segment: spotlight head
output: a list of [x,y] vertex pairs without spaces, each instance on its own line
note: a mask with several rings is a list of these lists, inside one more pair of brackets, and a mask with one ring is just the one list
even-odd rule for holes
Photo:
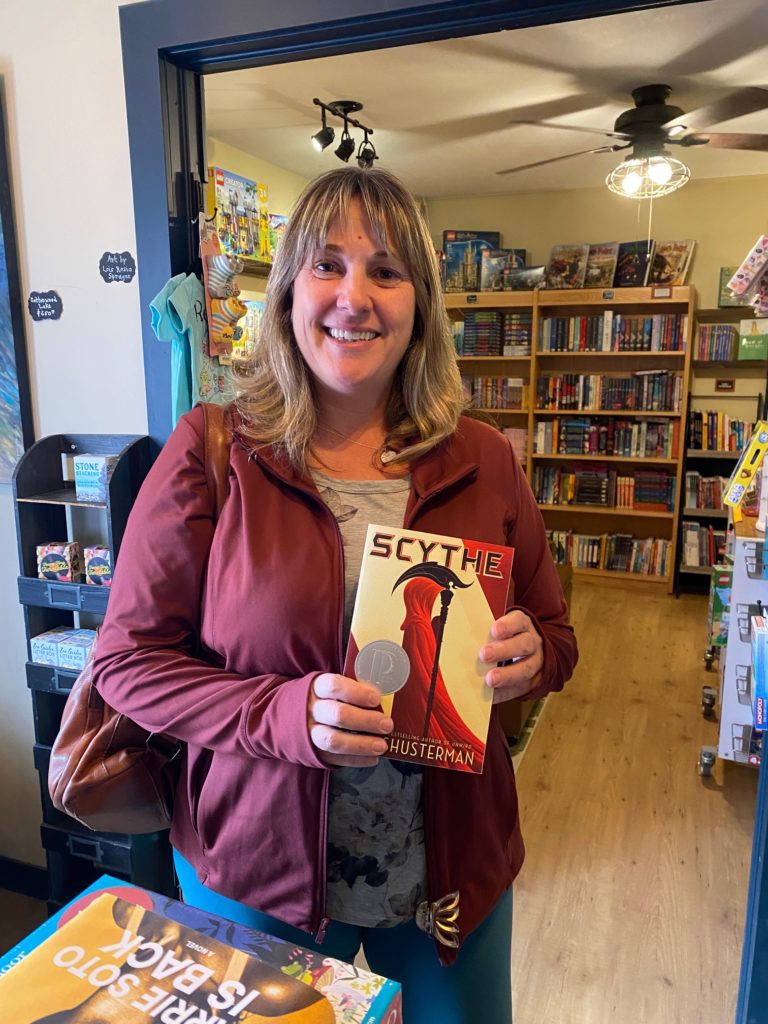
[[323,126],[318,132],[313,135],[311,140],[314,148],[318,151],[322,151],[326,148],[334,141],[335,135],[334,128],[323,124]]
[[341,141],[335,151],[335,155],[344,162],[348,162],[355,150],[355,142],[346,129],[342,135]]
[[372,143],[366,138],[359,147],[357,155],[357,165],[362,169],[369,169],[373,167],[373,163],[378,157],[375,149]]

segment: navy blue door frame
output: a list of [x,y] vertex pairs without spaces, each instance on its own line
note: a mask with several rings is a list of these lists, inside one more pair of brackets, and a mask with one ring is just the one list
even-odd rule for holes
[[[193,222],[200,207],[200,186],[206,177],[201,76],[210,73],[537,25],[550,24],[691,2],[696,0],[522,0],[449,0],[439,3],[408,3],[401,0],[330,0],[321,7],[326,20],[319,21],[317,0],[295,0],[281,4],[260,0],[151,0],[119,8],[136,225],[144,361],[149,434],[161,445],[171,431],[169,346],[157,344],[148,319],[149,302],[171,275],[190,268],[196,258]],[[738,1010],[735,1024],[766,1024],[768,1020],[768,875],[766,871],[766,845],[768,841],[768,773],[761,771],[758,798]]]

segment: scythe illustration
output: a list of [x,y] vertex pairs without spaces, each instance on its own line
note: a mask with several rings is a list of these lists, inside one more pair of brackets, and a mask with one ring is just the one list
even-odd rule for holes
[[436,644],[435,655],[431,673],[430,684],[427,698],[423,738],[428,736],[439,666],[440,655],[448,610],[456,588],[467,589],[472,583],[463,583],[453,570],[436,562],[424,562],[411,567],[401,574],[393,586],[392,593],[402,583],[415,578],[426,578],[435,582],[442,588],[440,593],[441,607],[436,632]]

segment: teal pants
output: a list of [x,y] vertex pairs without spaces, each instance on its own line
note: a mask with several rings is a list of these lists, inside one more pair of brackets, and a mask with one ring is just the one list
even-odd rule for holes
[[440,965],[433,940],[410,922],[390,928],[365,928],[332,921],[320,946],[307,933],[214,892],[200,883],[191,865],[174,850],[174,863],[184,901],[196,907],[342,960],[352,963],[361,946],[371,970],[401,983],[403,990],[403,1024],[512,1024],[511,981],[512,889],[508,890],[479,927],[463,941],[457,961],[446,968]]

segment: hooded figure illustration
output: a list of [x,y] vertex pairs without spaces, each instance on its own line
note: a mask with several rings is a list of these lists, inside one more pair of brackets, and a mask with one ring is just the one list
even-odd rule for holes
[[[438,666],[436,671],[431,706],[429,702],[435,659],[439,657],[437,628],[439,621],[438,615],[433,620],[432,612],[438,597],[446,588],[435,580],[422,576],[415,576],[406,583],[404,590],[405,617],[400,627],[403,633],[402,645],[410,660],[410,674],[404,686],[394,695],[392,713],[399,730],[422,738],[427,723],[427,737],[445,743],[450,747],[458,743],[463,754],[473,753],[481,760],[486,745],[469,729],[454,705]],[[471,772],[471,757],[467,756],[468,764],[454,763],[454,768]]]

